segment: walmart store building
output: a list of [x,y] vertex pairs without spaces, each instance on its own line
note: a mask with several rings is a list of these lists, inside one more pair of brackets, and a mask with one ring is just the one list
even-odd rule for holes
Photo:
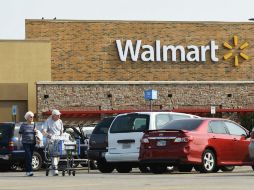
[[144,90],[153,89],[158,91],[158,99],[153,102],[155,110],[172,110],[193,113],[210,112],[210,106],[216,106],[217,111],[239,112],[254,111],[254,64],[254,24],[250,22],[243,23],[223,22],[169,22],[135,21],[80,21],[58,20],[25,20],[26,39],[22,41],[0,41],[0,120],[10,119],[10,115],[13,105],[18,105],[19,114],[23,115],[27,108],[37,113],[40,118],[48,114],[50,109],[55,108],[60,109],[66,118],[74,117],[99,117],[103,114],[109,114],[137,110],[144,110],[149,108],[149,103],[144,98]]

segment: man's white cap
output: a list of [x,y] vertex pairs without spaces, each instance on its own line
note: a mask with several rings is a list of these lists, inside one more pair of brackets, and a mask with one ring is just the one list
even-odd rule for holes
[[52,115],[61,115],[60,111],[55,109],[53,110],[52,111]]
[[34,117],[34,116],[33,112],[29,111],[25,113],[27,114],[24,115],[24,117],[27,121],[29,116]]

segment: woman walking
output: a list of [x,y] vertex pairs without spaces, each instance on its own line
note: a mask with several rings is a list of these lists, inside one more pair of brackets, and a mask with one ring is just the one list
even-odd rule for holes
[[29,111],[25,114],[24,118],[25,118],[27,122],[23,123],[20,128],[19,133],[19,141],[20,141],[22,137],[22,141],[23,147],[25,151],[25,160],[26,172],[26,176],[33,176],[32,167],[32,160],[33,152],[35,147],[36,141],[35,136],[36,128],[35,130],[35,125],[33,121],[34,114],[30,111]]

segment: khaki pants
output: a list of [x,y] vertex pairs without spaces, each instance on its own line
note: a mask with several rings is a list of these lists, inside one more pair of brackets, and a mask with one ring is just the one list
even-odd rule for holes
[[58,157],[52,157],[51,163],[51,167],[52,175],[54,175],[58,174],[58,165],[60,158]]

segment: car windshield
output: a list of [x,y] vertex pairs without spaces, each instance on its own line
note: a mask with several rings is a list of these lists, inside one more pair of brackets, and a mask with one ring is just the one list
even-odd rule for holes
[[111,124],[114,119],[114,117],[108,117],[110,118],[105,118],[99,123],[98,123],[93,131],[93,134],[107,134],[108,132],[108,130]]
[[110,129],[110,132],[112,133],[116,133],[133,132],[143,132],[144,130],[148,130],[149,126],[149,115],[143,114],[128,114],[126,115],[118,116],[114,121]]
[[204,120],[196,119],[189,120],[191,119],[187,119],[185,120],[175,120],[163,126],[161,129],[179,130],[185,130],[192,131],[198,128],[199,126],[203,121]]

